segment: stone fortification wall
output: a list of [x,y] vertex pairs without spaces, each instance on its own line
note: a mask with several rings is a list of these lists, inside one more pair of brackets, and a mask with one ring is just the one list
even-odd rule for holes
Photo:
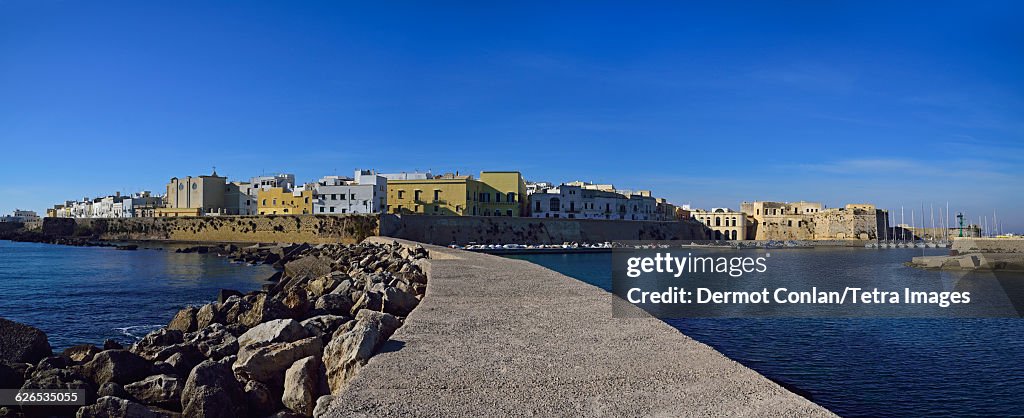
[[409,215],[384,215],[381,222],[381,235],[440,245],[477,243],[482,244],[560,244],[565,242],[596,243],[610,241],[637,240],[706,240],[706,227],[693,220],[664,222],[650,221],[594,220],[550,218],[479,217]]
[[255,216],[184,217],[152,218],[88,219],[45,218],[42,233],[52,236],[67,237],[71,236],[90,237],[106,240],[155,240],[201,242],[297,242],[320,243],[355,243],[378,233],[379,222],[378,217],[370,215],[261,215]]

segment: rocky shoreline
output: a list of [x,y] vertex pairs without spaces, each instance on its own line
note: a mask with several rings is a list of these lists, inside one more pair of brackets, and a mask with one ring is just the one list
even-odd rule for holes
[[217,302],[181,309],[167,326],[152,332],[128,348],[108,340],[102,347],[80,344],[54,356],[44,334],[35,328],[0,319],[0,388],[43,389],[83,389],[86,394],[86,406],[0,407],[0,416],[157,417],[316,416],[374,354],[386,349],[389,338],[425,295],[427,276],[421,264],[429,255],[421,246],[365,243],[355,244],[216,246],[189,247],[181,252],[214,252],[240,262],[272,264],[280,269],[263,289],[246,294],[222,289]]

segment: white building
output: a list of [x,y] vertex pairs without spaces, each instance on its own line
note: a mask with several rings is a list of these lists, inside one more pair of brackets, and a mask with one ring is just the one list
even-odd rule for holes
[[387,180],[422,180],[434,178],[430,171],[425,172],[413,172],[389,173],[377,174],[383,177]]
[[269,188],[274,186],[260,186],[252,182],[228,182],[225,188],[225,203],[228,215],[254,215],[258,213],[257,197],[258,191],[262,188]]
[[313,214],[381,213],[387,205],[387,177],[370,170],[356,170],[353,178],[337,176],[326,176],[320,179],[316,184],[310,185],[314,189]]
[[38,215],[35,211],[24,210],[16,209],[12,214],[0,217],[0,222],[12,222],[25,223],[38,221],[40,219]]
[[[225,197],[226,215],[258,215],[258,190],[268,190],[272,188],[281,188],[287,190],[295,190],[295,175],[290,173],[283,173],[271,176],[259,176],[250,178],[250,182],[229,182],[225,184]],[[301,191],[301,187],[297,188]]]
[[[295,187],[295,175],[288,173],[282,173],[272,176],[262,176],[252,177],[249,183],[257,189],[264,189],[264,190],[275,187],[287,189],[291,189]],[[255,199],[255,194],[253,194],[253,199]]]
[[527,194],[528,196],[538,192],[543,192],[543,191],[554,187],[552,183],[548,182],[533,182],[527,181],[526,184]]
[[591,219],[652,220],[669,220],[665,215],[657,212],[657,201],[650,196],[638,195],[626,195],[605,190],[587,189],[580,185],[573,185],[564,184],[536,193],[529,196],[530,217],[545,217]]
[[671,220],[659,212],[657,200],[648,194],[624,194],[604,185],[599,188],[590,188],[578,184],[567,184],[535,192],[529,196],[531,216],[537,218],[605,219],[610,220]]

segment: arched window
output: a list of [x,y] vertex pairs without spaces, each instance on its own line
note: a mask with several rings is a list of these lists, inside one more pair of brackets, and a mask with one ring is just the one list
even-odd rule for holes
[[560,199],[558,198],[552,198],[549,203],[549,211],[555,212],[560,211]]
[[737,238],[737,232],[738,231],[734,230],[732,232],[732,240],[736,240]]
[[720,240],[722,239],[722,235],[721,231],[715,231],[715,240]]
[[719,217],[715,217],[715,226],[721,226],[721,218]]

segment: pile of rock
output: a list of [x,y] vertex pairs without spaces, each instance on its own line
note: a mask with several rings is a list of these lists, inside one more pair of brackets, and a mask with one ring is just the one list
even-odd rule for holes
[[269,253],[283,269],[264,290],[243,294],[223,290],[218,301],[198,307],[188,307],[179,311],[168,326],[150,333],[127,350],[114,347],[76,346],[57,356],[50,356],[0,368],[3,387],[44,388],[79,388],[88,391],[88,405],[70,413],[80,417],[147,416],[231,417],[236,416],[312,416],[319,405],[322,409],[385,343],[424,296],[427,278],[419,261],[428,257],[425,248],[365,243],[354,245],[305,245],[235,248],[221,254],[267,259]]

